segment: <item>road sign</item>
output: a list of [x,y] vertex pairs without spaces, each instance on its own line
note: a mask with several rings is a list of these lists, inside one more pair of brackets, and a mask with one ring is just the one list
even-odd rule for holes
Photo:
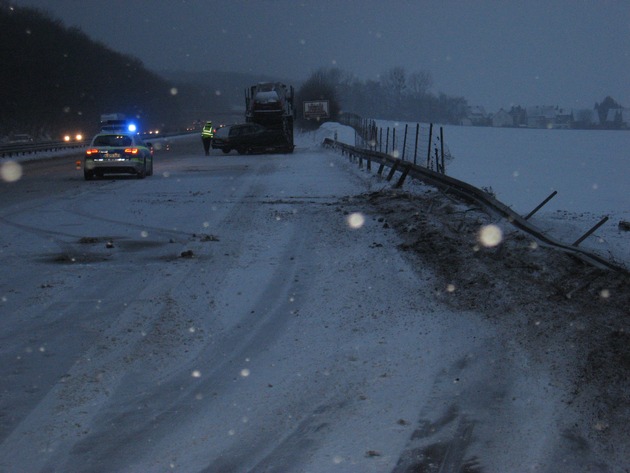
[[304,108],[303,115],[305,119],[324,119],[329,118],[329,100],[323,100],[319,101],[303,101]]

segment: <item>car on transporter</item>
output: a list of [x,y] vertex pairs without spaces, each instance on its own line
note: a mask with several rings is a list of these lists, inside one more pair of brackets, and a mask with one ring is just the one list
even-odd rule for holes
[[146,143],[136,134],[119,130],[103,131],[94,137],[85,153],[83,169],[85,179],[90,180],[96,177],[101,177],[105,174],[132,174],[142,179],[153,174],[153,149],[150,143]]

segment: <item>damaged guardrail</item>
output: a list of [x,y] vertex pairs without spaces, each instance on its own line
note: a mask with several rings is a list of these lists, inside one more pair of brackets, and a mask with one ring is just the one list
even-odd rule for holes
[[402,187],[408,175],[444,191],[476,203],[486,209],[505,219],[514,226],[528,233],[544,244],[552,246],[572,255],[589,264],[596,267],[630,275],[630,270],[577,246],[607,220],[607,216],[572,245],[563,243],[545,234],[529,222],[528,218],[541,208],[553,195],[525,217],[520,215],[488,193],[467,183],[440,173],[377,151],[363,149],[326,138],[322,145],[341,151],[342,155],[347,155],[351,161],[357,161],[360,168],[365,164],[368,170],[372,169],[373,162],[378,164],[377,174],[382,175],[388,167],[386,179],[390,182],[398,172],[398,178],[394,186],[398,188]]

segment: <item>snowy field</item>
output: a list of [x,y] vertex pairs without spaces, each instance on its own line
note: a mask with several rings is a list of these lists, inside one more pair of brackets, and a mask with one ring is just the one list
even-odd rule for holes
[[[448,175],[493,192],[498,200],[525,216],[553,192],[558,194],[531,218],[532,223],[567,245],[574,242],[606,216],[610,218],[597,232],[579,245],[630,268],[630,232],[619,229],[619,222],[630,220],[630,132],[622,131],[552,130],[478,127],[444,126],[444,141],[453,158],[446,163]],[[404,123],[379,121],[377,126],[395,128],[399,137],[404,134]],[[347,142],[354,145],[354,137],[346,136]]]

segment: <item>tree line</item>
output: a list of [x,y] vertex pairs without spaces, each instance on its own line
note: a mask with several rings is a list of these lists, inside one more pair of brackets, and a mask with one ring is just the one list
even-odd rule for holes
[[139,59],[113,51],[100,43],[92,40],[78,28],[67,28],[60,21],[37,9],[14,7],[5,0],[0,0],[0,117],[0,137],[16,133],[27,133],[36,138],[50,137],[57,140],[61,133],[74,129],[90,132],[97,132],[100,114],[118,112],[136,118],[146,129],[185,126],[200,109],[210,110],[227,107],[223,98],[198,85],[169,82],[145,68]]
[[466,115],[468,104],[465,98],[449,96],[443,93],[435,94],[430,91],[434,81],[429,71],[407,72],[404,67],[398,66],[390,69],[381,74],[378,80],[361,80],[352,74],[336,68],[321,68],[311,74],[298,90],[297,95],[298,101],[328,99],[332,119],[337,118],[340,112],[349,112],[368,117],[378,117],[383,119],[415,121],[420,119],[427,122],[436,122],[448,124],[459,124]]
[[[336,68],[321,68],[312,73],[297,91],[297,103],[314,100],[329,100],[330,120],[339,120],[339,114],[344,112],[366,117],[376,117],[389,120],[416,121],[459,125],[465,123],[481,126],[493,126],[493,114],[476,115],[470,111],[476,107],[470,107],[465,97],[449,96],[443,93],[435,94],[430,91],[433,81],[431,74],[426,71],[407,72],[403,67],[397,66],[383,72],[377,80],[362,81],[352,74]],[[562,111],[559,107],[555,107],[554,116],[550,120],[558,123],[548,123],[544,125],[566,125],[572,128],[591,129],[626,129],[630,127],[627,118],[630,114],[609,95],[600,103],[596,103],[592,109]],[[553,109],[554,107],[533,107],[513,106],[506,112],[511,118],[511,123],[500,126],[535,127],[536,116],[530,117],[527,113],[535,113],[537,109]],[[318,126],[316,122],[301,119],[300,111],[298,109],[298,122],[304,128]],[[610,110],[615,112],[611,120]]]

